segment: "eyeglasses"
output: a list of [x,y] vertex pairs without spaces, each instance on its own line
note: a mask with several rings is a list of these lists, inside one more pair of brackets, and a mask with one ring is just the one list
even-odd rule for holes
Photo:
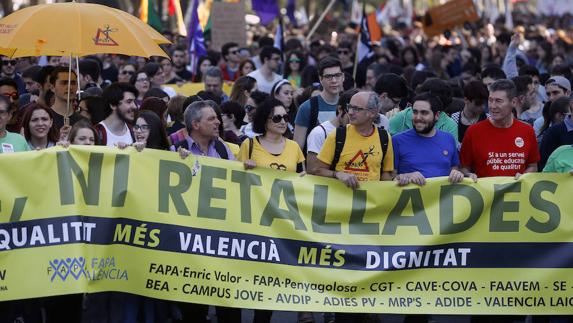
[[323,78],[327,80],[341,79],[344,74],[342,73],[336,73],[334,74],[326,74],[322,75],[322,79]]
[[140,125],[136,124],[133,126],[133,130],[149,131],[151,127],[149,126],[151,125]]
[[361,111],[368,110],[367,108],[364,108],[352,105],[353,104],[348,103],[345,108],[345,112],[350,112],[348,111],[356,112],[356,113]]
[[135,74],[135,71],[124,70],[120,73],[123,75],[126,75],[127,74],[131,75]]
[[292,63],[300,63],[301,61],[300,59],[296,58],[293,58],[289,59],[289,62]]
[[10,65],[15,66],[17,64],[17,60],[2,60],[2,64],[5,65]]
[[336,52],[340,55],[349,55],[350,53],[350,51],[346,50],[339,50]]
[[139,78],[135,80],[138,82],[144,82],[149,81],[149,78]]
[[248,104],[244,106],[244,109],[247,111],[245,112],[250,112],[256,109],[256,107],[251,105],[248,105]]
[[20,95],[16,92],[13,92],[9,93],[2,93],[2,97],[3,96],[10,99],[14,101],[18,100],[19,96]]
[[280,123],[282,119],[283,120],[287,123],[290,121],[290,117],[286,114],[284,115],[275,115],[270,118],[271,121],[275,123]]

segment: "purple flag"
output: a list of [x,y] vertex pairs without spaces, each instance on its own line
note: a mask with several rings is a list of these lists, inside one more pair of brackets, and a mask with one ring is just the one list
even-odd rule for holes
[[289,19],[291,23],[294,27],[297,27],[297,22],[295,17],[296,1],[297,0],[288,0],[287,3],[286,10],[286,14]]
[[257,14],[261,20],[261,25],[266,25],[273,21],[278,15],[279,11],[278,0],[252,0],[252,8]]
[[197,71],[197,66],[199,58],[208,54],[205,47],[203,33],[202,28],[199,22],[198,11],[197,13],[198,5],[200,0],[194,0],[193,3],[192,14],[189,25],[188,32],[188,39],[191,71],[195,75]]

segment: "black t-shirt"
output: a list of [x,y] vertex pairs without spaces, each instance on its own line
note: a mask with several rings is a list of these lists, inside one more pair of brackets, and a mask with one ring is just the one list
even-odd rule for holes
[[187,81],[191,80],[192,76],[192,73],[187,70],[188,69],[184,69],[180,71],[176,71],[176,74],[181,78],[186,81]]
[[[459,142],[462,142],[465,135],[465,133],[470,126],[463,124],[461,120],[462,116],[460,111],[460,116],[458,122],[458,138]],[[487,117],[488,116],[484,113],[482,113],[479,117],[478,121],[475,123],[485,120]]]
[[[58,131],[63,127],[64,123],[64,116],[61,115],[52,110],[54,119],[53,123],[56,128]],[[69,117],[70,121],[70,126],[73,126],[75,123],[83,118],[82,116],[75,112]]]

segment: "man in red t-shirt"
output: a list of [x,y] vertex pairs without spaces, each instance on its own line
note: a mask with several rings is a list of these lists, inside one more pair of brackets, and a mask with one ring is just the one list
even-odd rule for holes
[[460,159],[463,170],[468,177],[473,171],[477,177],[506,176],[514,176],[518,178],[522,173],[537,172],[537,163],[540,159],[537,142],[533,128],[529,125],[514,118],[512,112],[517,103],[517,93],[515,85],[511,80],[501,79],[491,84],[489,90],[489,106],[490,118],[482,121],[470,127],[465,134],[460,151]]

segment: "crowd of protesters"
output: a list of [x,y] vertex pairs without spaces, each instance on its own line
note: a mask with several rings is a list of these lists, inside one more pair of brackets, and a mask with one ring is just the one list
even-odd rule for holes
[[[1,59],[0,98],[0,153],[40,150],[58,145],[100,145],[122,149],[133,145],[137,150],[156,149],[178,152],[181,158],[196,155],[241,161],[246,169],[262,167],[334,178],[355,189],[364,181],[395,181],[396,185],[424,185],[429,178],[447,176],[452,183],[494,176],[510,176],[518,180],[522,174],[532,172],[573,172],[573,122],[572,118],[573,42],[565,34],[537,25],[506,30],[499,25],[464,30],[455,35],[425,38],[418,24],[410,28],[398,28],[372,45],[372,53],[360,62],[355,61],[357,35],[341,33],[335,44],[318,39],[308,43],[295,37],[287,37],[283,50],[273,47],[273,38],[260,35],[249,48],[230,42],[219,48],[210,48],[207,55],[199,59],[195,71],[189,68],[190,57],[184,42],[174,38],[174,44],[166,49],[170,56],[147,59],[117,55],[100,55],[81,58],[78,72],[68,70],[69,61],[59,57]],[[24,322],[207,322],[209,307],[197,304],[172,303],[114,293],[99,295],[69,296],[3,304],[3,319]],[[452,317],[390,316],[381,321],[451,322]],[[240,322],[241,310],[217,307],[217,322]],[[365,315],[324,313],[326,322],[361,322]],[[520,317],[460,317],[452,321],[508,322],[524,320]],[[203,83],[204,89],[188,97],[177,95],[177,88],[186,82]],[[254,322],[270,322],[273,312],[256,310]],[[298,322],[314,322],[313,313],[298,313]],[[551,322],[552,317],[533,317],[532,322]],[[225,82],[233,87],[229,94],[222,91]]]

